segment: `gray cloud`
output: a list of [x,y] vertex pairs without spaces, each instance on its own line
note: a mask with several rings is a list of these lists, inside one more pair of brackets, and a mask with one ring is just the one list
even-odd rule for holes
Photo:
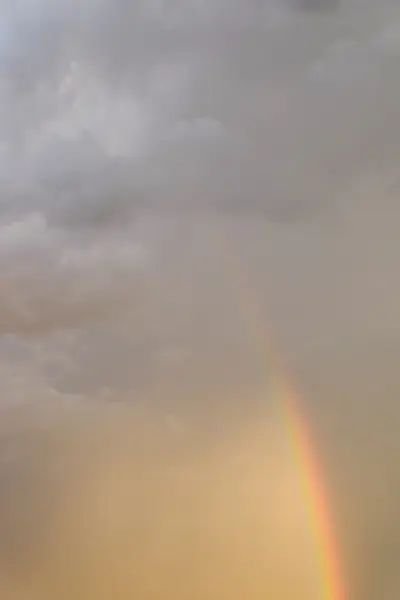
[[[89,328],[116,321],[142,302],[148,309],[148,282],[154,278],[153,262],[145,275],[137,251],[151,247],[170,217],[228,215],[265,218],[270,243],[261,253],[268,266],[268,277],[277,287],[269,294],[286,335],[299,338],[307,346],[303,325],[290,314],[289,297],[296,297],[309,318],[302,321],[315,336],[323,321],[311,298],[323,298],[329,306],[339,280],[347,290],[354,276],[350,266],[337,276],[335,234],[351,257],[353,236],[363,248],[377,227],[368,225],[368,235],[336,229],[342,214],[352,210],[352,191],[371,170],[378,182],[392,176],[392,190],[396,188],[395,168],[399,149],[398,11],[395,3],[345,1],[333,11],[308,11],[321,5],[236,0],[232,2],[136,3],[97,1],[81,3],[37,1],[33,13],[26,2],[5,4],[0,26],[1,145],[0,150],[0,256],[1,266],[0,331],[49,335],[54,329]],[[268,226],[275,223],[301,227],[316,220],[325,227],[330,218],[334,224],[325,242],[313,234],[298,246]],[[218,324],[207,327],[194,308],[191,317],[174,322],[179,333],[165,334],[165,344],[188,346],[187,330],[218,331]],[[165,323],[149,324],[161,310],[157,305],[144,325],[130,322],[131,334],[152,338],[156,347]],[[299,291],[282,276],[281,259],[289,275],[295,263],[307,282]],[[171,260],[183,264],[190,258],[175,239]],[[312,256],[326,258],[335,277],[323,276]],[[210,293],[209,313],[222,294],[217,288]],[[154,216],[154,223],[141,234],[146,213]],[[191,299],[174,299],[183,315]],[[153,293],[164,299],[169,282]],[[345,309],[349,291],[342,301],[342,313],[365,313]],[[316,289],[317,278],[323,279],[326,293]],[[182,267],[181,279],[195,278]],[[165,311],[165,322],[170,319],[172,300]],[[243,244],[251,254],[251,241],[247,236]],[[197,296],[211,285],[207,277]],[[382,244],[385,261],[392,250]],[[221,341],[220,354],[227,350]]]
[[[78,6],[60,0],[49,8],[48,2],[38,2],[35,15],[10,8],[4,19],[3,58],[1,68],[3,103],[3,137],[15,147],[7,169],[20,179],[17,205],[41,207],[68,225],[101,221],[143,210],[167,212],[190,211],[246,212],[290,222],[335,202],[337,195],[348,187],[351,180],[372,163],[394,160],[397,150],[397,111],[399,93],[396,60],[399,50],[393,25],[381,20],[384,15],[395,16],[395,7],[388,1],[374,11],[373,6],[349,1],[315,21],[273,2],[197,3],[167,4],[89,2]],[[14,208],[16,192],[9,181],[4,194]],[[305,10],[327,6],[326,2],[298,5]]]
[[340,0],[291,0],[291,5],[295,8],[306,11],[329,11],[337,9],[340,7]]
[[35,333],[44,333],[55,328],[76,327],[89,321],[107,318],[118,313],[126,303],[132,303],[132,298],[136,296],[132,290],[138,282],[138,270],[141,264],[141,254],[128,239],[124,241],[120,236],[116,239],[111,236],[98,238],[72,236],[48,227],[45,218],[39,213],[33,213],[24,219],[5,224],[0,229],[0,263],[2,272],[0,310],[0,328],[2,332]]

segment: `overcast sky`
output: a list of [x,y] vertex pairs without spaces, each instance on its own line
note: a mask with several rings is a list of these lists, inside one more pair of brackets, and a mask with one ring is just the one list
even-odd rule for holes
[[[264,323],[275,333],[272,342],[298,377],[305,401],[311,402],[334,441],[340,432],[340,451],[360,472],[358,459],[368,451],[376,457],[376,475],[394,454],[388,427],[398,423],[400,336],[400,214],[398,161],[400,156],[400,6],[393,0],[43,0],[0,0],[0,340],[0,397],[1,403],[114,399],[133,400],[145,391],[168,390],[171,398],[179,389],[190,409],[211,405],[209,390],[226,390],[211,397],[222,404],[243,402],[242,388],[264,389],[270,373],[249,329]],[[360,409],[374,424],[373,433],[360,417]],[[363,442],[354,445],[355,431]]]
[[168,385],[194,389],[265,385],[269,371],[257,353],[246,312],[275,330],[273,344],[300,375],[306,396],[318,388],[318,406],[341,405],[332,392],[333,382],[344,381],[345,365],[356,360],[368,377],[355,376],[335,394],[344,399],[355,386],[371,388],[376,369],[391,369],[384,379],[396,388],[400,332],[398,267],[400,206],[397,162],[400,152],[400,11],[396,2],[367,0],[315,1],[234,0],[211,2],[37,1],[3,2],[0,21],[0,268],[1,383],[6,401],[48,397],[68,400],[109,396],[132,399],[136,392]]
[[7,394],[25,394],[21,381],[32,378],[51,393],[101,394],[104,390],[145,384],[174,370],[187,378],[197,370],[199,382],[204,376],[201,361],[225,384],[240,360],[255,377],[254,360],[239,313],[247,310],[233,292],[238,283],[224,264],[223,245],[233,250],[259,303],[260,318],[272,321],[286,357],[298,362],[321,350],[395,341],[400,333],[399,301],[400,289],[397,280],[399,204],[396,165],[400,148],[400,73],[400,12],[394,1],[332,0],[147,2],[38,0],[33,4],[22,0],[1,3],[0,34],[0,265],[0,320],[3,385],[14,387]]

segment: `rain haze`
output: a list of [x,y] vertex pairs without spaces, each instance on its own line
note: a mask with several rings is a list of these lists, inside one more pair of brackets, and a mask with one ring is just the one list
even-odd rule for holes
[[237,600],[265,598],[312,600],[320,599],[305,509],[294,484],[299,471],[286,447],[285,429],[272,383],[277,376],[276,356],[294,385],[325,479],[350,600],[385,600],[399,595],[400,511],[399,441],[400,287],[398,276],[400,252],[400,7],[396,0],[53,0],[0,0],[0,592],[12,600],[94,599]]

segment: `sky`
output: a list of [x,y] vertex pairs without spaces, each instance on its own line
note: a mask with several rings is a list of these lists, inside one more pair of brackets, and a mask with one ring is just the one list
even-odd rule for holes
[[[73,352],[99,342],[106,328],[109,347],[112,339],[141,361],[154,362],[155,354],[181,356],[186,352],[181,336],[200,335],[200,319],[220,321],[230,284],[212,273],[218,247],[210,247],[210,226],[224,227],[224,236],[251,273],[249,285],[255,287],[265,317],[274,322],[285,353],[297,361],[322,347],[374,343],[375,338],[395,338],[399,330],[397,269],[397,180],[399,84],[397,70],[400,14],[395,2],[344,1],[226,2],[135,3],[98,1],[75,3],[59,1],[3,2],[0,28],[1,149],[0,258],[2,266],[0,329],[4,335],[0,351],[19,359],[21,372],[37,361],[36,375],[58,391],[47,370],[74,370]],[[125,377],[104,373],[93,364],[96,392]],[[173,291],[165,274],[171,270],[182,289]],[[223,337],[232,326],[212,326],[214,335]],[[54,369],[45,364],[48,354],[60,356]],[[202,293],[191,294],[197,284]]]
[[[394,493],[382,502],[391,518],[398,487],[394,464],[400,343],[398,263],[400,206],[397,162],[400,154],[400,8],[395,0],[172,0],[88,0],[77,2],[62,0],[0,0],[0,402],[6,407],[44,402],[78,406],[109,400],[138,402],[150,396],[162,402],[166,413],[213,419],[231,409],[248,412],[268,380],[270,367],[261,358],[247,326],[249,312],[273,329],[273,344],[297,378],[304,400],[316,412],[340,486],[361,489],[370,513],[385,482]],[[245,297],[256,299],[250,308]]]

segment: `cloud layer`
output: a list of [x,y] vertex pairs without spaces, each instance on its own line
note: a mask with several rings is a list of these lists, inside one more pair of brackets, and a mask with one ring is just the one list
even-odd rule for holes
[[[382,3],[310,1],[264,2],[140,2],[136,3],[97,1],[81,3],[37,1],[34,12],[28,2],[4,2],[0,24],[0,167],[0,259],[4,269],[0,318],[2,331],[24,331],[75,325],[90,315],[102,315],[127,292],[126,265],[132,255],[132,273],[137,270],[136,252],[126,246],[136,244],[133,228],[143,215],[249,215],[289,225],[335,210],[342,196],[366,170],[384,171],[396,164],[399,138],[397,112],[400,96],[397,72],[398,49],[397,6],[388,0]],[[116,249],[117,239],[109,241],[110,228],[125,235],[124,251]],[[107,230],[104,249],[100,238]]]
[[392,19],[396,16],[395,5],[388,1],[375,8],[373,3],[292,2],[282,3],[268,2],[166,3],[87,2],[80,5],[59,0],[52,4],[38,1],[34,15],[23,3],[7,6],[2,19],[1,73],[3,162],[2,203],[10,214],[24,210],[43,211],[50,220],[70,225],[97,224],[146,210],[171,212],[238,211],[286,221],[306,217],[334,202],[336,197],[362,169],[393,158],[398,135],[395,115],[399,94],[396,74],[397,38]]
[[[137,0],[35,0],[0,0],[0,406],[33,403],[88,405],[91,401],[157,398],[155,403],[175,425],[183,415],[201,420],[226,419],[234,411],[252,414],[261,402],[253,390],[266,392],[272,368],[255,346],[254,329],[273,320],[289,361],[297,369],[337,457],[337,470],[344,469],[355,490],[363,462],[371,453],[371,436],[362,429],[360,415],[370,414],[382,463],[397,474],[397,452],[386,442],[388,421],[395,422],[398,401],[397,366],[388,367],[387,345],[398,359],[400,287],[398,283],[399,234],[398,163],[400,148],[400,10],[396,0]],[[375,505],[375,490],[397,485],[394,478],[383,482],[367,460],[363,506]],[[363,365],[348,375],[345,365],[354,365],[356,355]],[[380,515],[369,516],[376,526],[379,531]]]
[[[395,246],[391,225],[397,213],[393,197],[397,188],[400,90],[398,68],[400,15],[396,3],[349,0],[338,2],[319,1],[149,2],[99,1],[75,2],[37,0],[34,12],[29,2],[4,2],[0,24],[0,290],[0,331],[8,335],[50,337],[67,330],[85,346],[85,340],[109,335],[116,322],[137,353],[157,356],[156,364],[196,356],[190,337],[206,345],[204,331],[213,339],[212,347],[226,354],[234,336],[238,355],[243,360],[243,329],[221,299],[230,286],[209,274],[212,251],[205,234],[173,225],[180,219],[207,220],[234,216],[238,224],[253,219],[261,224],[238,239],[239,254],[251,261],[259,251],[263,261],[255,277],[268,288],[269,302],[289,339],[298,343],[297,352],[309,343],[306,336],[321,329],[338,285],[344,294],[335,301],[335,324],[369,316],[376,291],[370,292],[364,309],[356,309],[355,272],[364,274],[358,289],[367,289],[366,259],[361,258],[370,237],[381,236],[376,255],[377,290],[390,284]],[[375,200],[362,203],[358,197],[371,184],[376,186]],[[296,318],[289,298],[296,298],[304,318]],[[187,289],[194,290],[205,308],[198,307]],[[383,317],[385,332],[392,326],[389,317]],[[318,267],[319,256],[329,268]],[[304,225],[314,229],[305,235]]]

